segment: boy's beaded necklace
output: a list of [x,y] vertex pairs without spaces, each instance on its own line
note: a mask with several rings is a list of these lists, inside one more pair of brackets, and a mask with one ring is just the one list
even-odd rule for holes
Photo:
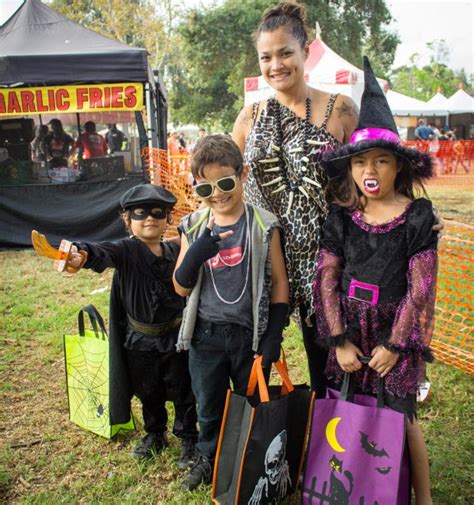
[[250,224],[249,214],[246,206],[245,205],[246,227],[245,244],[243,253],[239,261],[231,265],[223,259],[219,251],[217,254],[218,259],[225,265],[229,267],[234,267],[242,263],[247,255],[247,265],[244,284],[243,288],[239,296],[233,301],[226,300],[219,292],[215,280],[212,265],[212,259],[207,260],[212,285],[216,295],[220,301],[228,305],[233,305],[238,303],[243,297],[247,288],[250,270],[251,256]]

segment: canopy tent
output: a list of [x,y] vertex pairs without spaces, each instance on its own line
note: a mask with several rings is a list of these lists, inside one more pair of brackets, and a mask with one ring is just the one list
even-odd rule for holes
[[474,98],[472,97],[462,89],[457,89],[459,90],[455,93],[447,100],[449,111],[451,114],[460,113],[474,113]]
[[[351,97],[359,106],[364,86],[363,71],[353,65],[340,56],[325,44],[319,36],[309,45],[309,54],[305,64],[305,78],[309,85],[327,92],[344,94]],[[274,91],[266,82],[262,76],[245,78],[244,84],[245,90],[245,105],[250,104],[264,99],[273,95]],[[382,79],[378,79],[382,87],[386,90],[387,82]]]
[[429,106],[434,108],[443,110],[448,111],[448,98],[443,95],[439,90],[427,103]]
[[[25,102],[30,109],[22,108],[19,115],[40,114],[48,117],[54,111],[54,117],[60,118],[62,113],[77,113],[80,109],[62,110],[55,104],[56,108],[46,107],[43,100],[51,100],[55,93],[71,94],[70,106],[79,95],[78,89],[103,93],[103,108],[95,108],[96,102],[90,96],[88,113],[103,113],[103,117],[110,117],[109,112],[117,109],[105,106],[105,95],[112,105],[114,90],[121,84],[137,90],[138,106],[129,109],[136,120],[142,144],[154,147],[166,147],[166,94],[158,76],[149,69],[146,49],[133,48],[84,28],[59,14],[38,0],[26,0],[0,30],[0,119],[14,117],[11,110],[7,110],[6,95],[16,106],[19,96],[30,100]],[[32,227],[44,232],[55,233],[77,240],[115,239],[124,235],[124,229],[117,213],[118,198],[126,189],[143,181],[143,174],[106,181],[65,184],[14,185],[0,186],[0,247],[29,247]],[[142,108],[145,100],[147,124],[143,124],[142,116],[136,107]],[[101,209],[103,219],[97,218]]]
[[425,102],[391,90],[387,90],[386,97],[392,113],[397,116],[418,116],[427,114],[428,109],[426,102]]
[[85,28],[64,17],[38,0],[26,0],[22,5],[4,25],[0,26],[0,85],[23,85],[23,86],[94,82],[148,82],[149,74],[146,49],[133,48]]

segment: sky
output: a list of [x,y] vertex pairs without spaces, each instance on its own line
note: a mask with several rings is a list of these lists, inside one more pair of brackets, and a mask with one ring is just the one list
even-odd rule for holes
[[[420,56],[417,62],[421,66],[428,62],[428,51],[425,44],[434,40],[445,39],[449,50],[449,60],[445,62],[449,67],[456,70],[464,68],[468,76],[474,72],[474,42],[473,38],[474,22],[474,0],[385,0],[394,19],[393,28],[398,32],[401,42],[398,46],[394,63],[394,68],[409,63],[410,56],[417,52]],[[3,24],[22,2],[22,0],[0,0],[0,24]],[[216,2],[216,0],[181,0],[186,6],[209,5]],[[322,36],[324,40],[324,27],[322,27]]]

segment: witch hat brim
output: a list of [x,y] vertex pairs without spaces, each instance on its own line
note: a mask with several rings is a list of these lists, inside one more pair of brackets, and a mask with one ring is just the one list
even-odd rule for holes
[[432,161],[429,155],[421,153],[417,150],[405,147],[401,144],[396,125],[385,95],[378,82],[372,70],[368,58],[364,56],[364,76],[365,82],[358,125],[351,137],[350,143],[325,154],[322,159],[322,165],[325,169],[329,178],[333,178],[343,175],[351,157],[379,147],[390,151],[395,155],[407,160],[412,168],[414,177],[421,179],[426,179],[432,176]]

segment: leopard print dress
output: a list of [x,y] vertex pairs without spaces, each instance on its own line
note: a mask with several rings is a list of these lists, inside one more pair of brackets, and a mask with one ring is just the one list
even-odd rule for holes
[[[283,239],[286,266],[290,285],[290,303],[291,311],[300,306],[305,307],[307,318],[314,313],[312,284],[315,273],[315,256],[318,251],[322,224],[327,214],[327,208],[323,193],[326,178],[320,163],[322,154],[339,146],[340,142],[325,129],[338,94],[334,94],[330,97],[322,126],[311,125],[306,138],[319,142],[317,145],[309,144],[302,150],[297,148],[304,147],[306,121],[296,116],[294,112],[282,105],[274,98],[268,99],[258,119],[256,119],[258,104],[254,106],[253,124],[245,145],[244,160],[249,166],[249,176],[245,186],[245,197],[247,202],[265,208],[277,216],[283,229]],[[289,206],[290,192],[288,188],[274,193],[280,184],[265,185],[279,176],[276,167],[284,163],[286,167],[286,175],[293,188],[304,187],[293,191],[293,203]],[[280,108],[281,138],[278,132],[277,108]],[[262,159],[274,159],[281,158],[277,163],[261,163]],[[301,178],[306,177],[318,183],[321,188],[309,183]],[[283,141],[279,151],[273,147],[279,143],[279,138]],[[305,155],[310,161],[301,160]]]

